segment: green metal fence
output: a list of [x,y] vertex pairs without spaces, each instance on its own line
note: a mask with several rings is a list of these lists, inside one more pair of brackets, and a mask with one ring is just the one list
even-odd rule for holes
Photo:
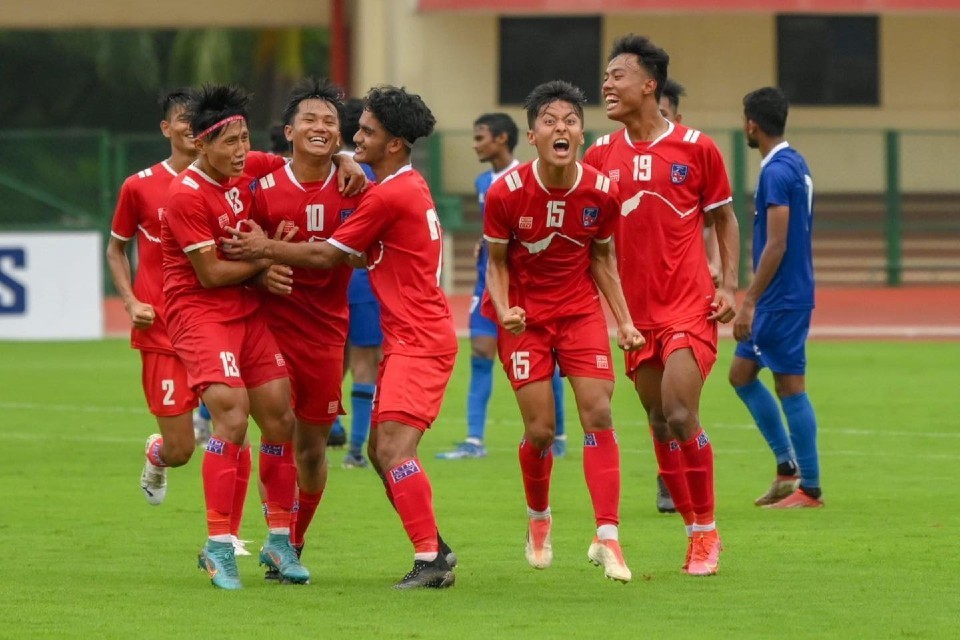
[[[818,278],[828,279],[892,285],[915,282],[960,282],[960,172],[955,161],[960,155],[960,131],[800,130],[790,131],[789,141],[804,153],[813,171],[817,201],[816,239]],[[39,131],[0,131],[0,231],[95,229],[107,235],[117,192],[125,177],[167,156],[169,146],[159,132],[121,135],[99,130],[47,130]],[[472,189],[474,176],[484,169],[472,151],[471,130],[439,132],[415,149],[414,162],[430,182],[444,226],[450,232],[475,234],[481,223]],[[726,157],[743,241],[742,275],[747,276],[752,218],[752,191],[759,168],[759,154],[747,148],[740,130],[709,131]],[[532,158],[532,149],[521,140],[517,156],[524,160]],[[266,141],[266,133],[256,132],[254,146]]]

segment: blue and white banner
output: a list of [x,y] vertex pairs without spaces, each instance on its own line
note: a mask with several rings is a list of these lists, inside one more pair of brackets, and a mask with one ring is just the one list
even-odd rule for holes
[[70,233],[0,233],[0,340],[98,339],[103,337],[103,251],[101,235],[95,231]]

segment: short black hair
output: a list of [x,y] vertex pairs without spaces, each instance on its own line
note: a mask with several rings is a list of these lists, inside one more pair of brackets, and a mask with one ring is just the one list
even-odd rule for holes
[[168,121],[171,110],[175,107],[180,106],[186,107],[190,101],[191,93],[190,88],[182,87],[161,92],[158,97],[158,103],[162,110],[162,118]]
[[290,152],[291,148],[291,143],[286,138],[284,125],[280,124],[276,124],[269,129],[269,151],[274,154],[283,155]]
[[359,128],[359,120],[364,108],[363,100],[356,98],[352,98],[344,102],[340,126],[341,136],[345,145],[352,144],[355,136]]
[[785,94],[781,89],[774,87],[763,87],[747,94],[743,99],[744,111],[746,118],[755,122],[766,135],[778,138],[784,134],[789,107],[789,103]]
[[407,92],[405,88],[386,85],[370,89],[364,101],[364,108],[376,118],[390,135],[401,138],[411,145],[419,138],[428,137],[433,131],[437,120],[419,95]]
[[473,123],[473,127],[485,126],[495,138],[505,133],[507,137],[507,146],[512,153],[518,142],[519,136],[519,131],[515,122],[508,114],[499,112],[481,114]]
[[668,78],[665,83],[662,92],[662,96],[667,98],[668,101],[676,112],[679,109],[680,97],[686,95],[685,88],[677,81]]
[[[197,90],[191,93],[191,98],[187,107],[191,128],[195,136],[224,119],[233,116],[248,118],[248,107],[251,97],[247,91],[237,85],[225,85],[205,84]],[[225,128],[221,127],[207,134],[210,140],[217,138]]]
[[584,119],[583,107],[586,102],[586,97],[582,90],[570,83],[562,80],[555,80],[541,84],[534,88],[524,101],[522,105],[526,112],[529,129],[533,129],[535,121],[543,108],[556,101],[563,101],[573,105],[582,123]]
[[633,34],[629,34],[616,40],[608,58],[608,62],[623,54],[632,54],[638,57],[639,62],[654,79],[657,84],[655,95],[658,102],[666,85],[668,76],[669,56],[666,51],[656,45],[647,37]]
[[331,104],[337,112],[338,120],[342,120],[343,92],[339,87],[326,78],[307,77],[296,84],[292,89],[289,95],[288,100],[281,113],[281,122],[286,125],[292,124],[300,105],[304,100],[315,99],[323,100]]

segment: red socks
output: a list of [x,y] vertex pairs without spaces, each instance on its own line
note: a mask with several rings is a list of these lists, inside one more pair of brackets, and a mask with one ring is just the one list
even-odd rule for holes
[[161,436],[154,441],[146,452],[146,456],[149,462],[155,466],[160,467],[165,467],[167,466],[162,457],[161,452],[163,444],[163,440]]
[[550,481],[553,464],[553,456],[550,446],[543,450],[536,449],[524,438],[519,445],[519,459],[528,509],[534,511],[543,512],[549,508],[549,493]]
[[[712,446],[706,434],[701,428],[693,438],[680,444],[684,465],[684,474],[686,478],[695,517],[695,524],[710,524],[714,522],[715,516],[714,469],[714,459]],[[672,488],[668,486],[672,493]]]
[[241,524],[247,493],[251,471],[252,458],[251,451],[251,447],[248,445],[241,448],[239,455],[233,502],[230,518],[230,533],[235,536],[239,537],[239,529]]
[[230,535],[231,515],[233,508],[240,452],[241,446],[216,438],[211,438],[206,447],[202,465],[202,476],[207,516],[208,536]]
[[619,448],[614,428],[601,431],[585,433],[584,438],[583,461],[584,474],[593,505],[597,526],[606,525],[618,525],[618,516],[621,485]]
[[260,478],[264,486],[266,497],[266,520],[269,529],[290,529],[291,515],[296,492],[296,481],[297,475],[294,460],[292,442],[272,443],[261,441],[259,460]]
[[313,494],[298,490],[297,507],[291,519],[291,544],[296,546],[304,544],[305,535],[306,531],[310,525],[323,495],[323,491]]
[[688,485],[688,480],[684,472],[684,458],[681,451],[681,445],[675,438],[665,442],[660,442],[654,439],[654,449],[659,468],[659,472],[673,500],[676,510],[683,517],[685,524],[694,524],[694,510]]
[[432,490],[429,480],[418,459],[411,457],[386,472],[386,480],[389,485],[388,495],[392,496],[394,505],[402,521],[405,531],[413,544],[415,553],[436,553],[439,548],[436,523],[432,500]]

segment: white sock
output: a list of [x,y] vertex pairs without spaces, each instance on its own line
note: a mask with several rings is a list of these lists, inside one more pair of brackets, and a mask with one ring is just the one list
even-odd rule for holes
[[597,530],[597,535],[600,540],[611,540],[618,541],[618,525],[606,524],[598,527]]
[[528,507],[527,510],[528,516],[530,519],[541,520],[545,520],[551,517],[551,511],[549,507],[543,511],[539,511],[533,510]]
[[685,529],[687,537],[692,537],[693,531],[693,526],[695,525],[685,525]]
[[438,556],[438,552],[426,552],[422,553],[415,553],[415,560],[420,560],[430,562],[434,561]]
[[469,437],[464,441],[468,444],[474,445],[477,446],[481,446],[484,444],[483,443],[482,439],[473,437]]
[[222,535],[217,535],[209,536],[209,540],[214,542],[223,543],[232,543],[232,536],[229,534],[224,534]]
[[269,528],[269,534],[274,535],[285,535],[289,536],[290,532],[289,527],[282,527],[278,528]]
[[707,532],[715,530],[716,526],[715,521],[713,521],[707,524],[693,524],[692,530],[694,533],[699,532]]

